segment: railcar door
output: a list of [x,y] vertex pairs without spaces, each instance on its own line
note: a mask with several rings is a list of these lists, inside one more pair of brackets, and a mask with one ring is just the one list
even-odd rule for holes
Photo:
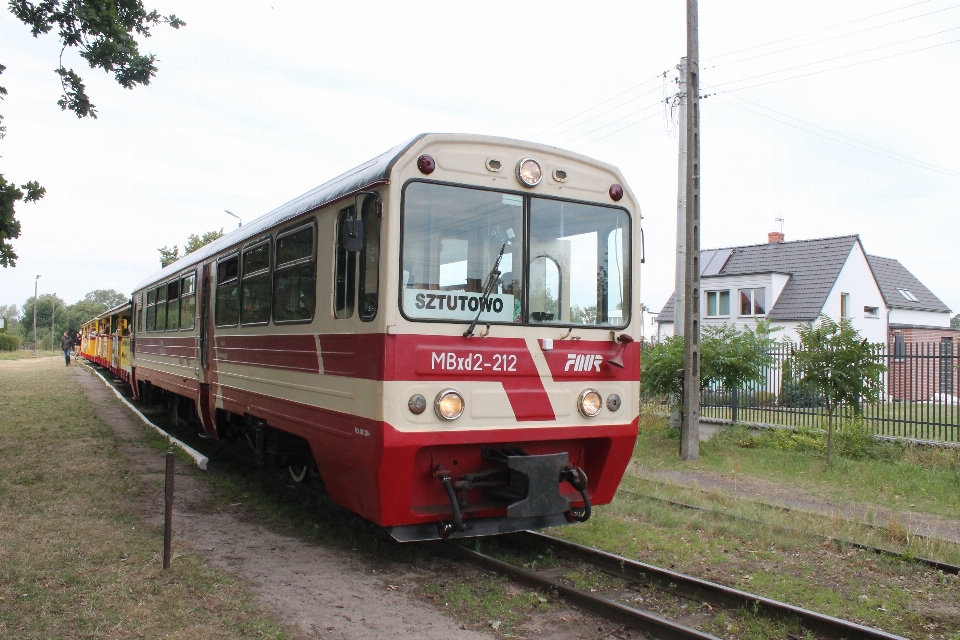
[[198,410],[205,433],[211,437],[218,438],[214,419],[215,411],[211,387],[216,381],[216,373],[211,368],[212,356],[210,352],[213,347],[212,332],[211,292],[212,288],[211,263],[206,263],[198,266],[197,293],[197,315],[195,327],[195,335],[197,356],[195,360],[195,372],[198,378],[199,387]]

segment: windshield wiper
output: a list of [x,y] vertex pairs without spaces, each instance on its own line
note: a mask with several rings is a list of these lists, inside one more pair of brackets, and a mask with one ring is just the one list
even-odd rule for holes
[[488,276],[487,282],[483,292],[477,314],[471,323],[469,329],[462,334],[466,338],[472,337],[480,316],[484,309],[484,305],[489,298],[496,284],[499,280],[501,273],[498,269],[508,242],[503,244],[501,248],[492,270]]

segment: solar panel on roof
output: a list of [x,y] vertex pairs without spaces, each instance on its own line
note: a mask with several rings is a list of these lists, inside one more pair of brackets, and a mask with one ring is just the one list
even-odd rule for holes
[[716,250],[701,250],[700,255],[700,277],[704,276],[706,271],[716,252]]
[[[728,249],[710,250],[711,251],[701,253],[701,277],[718,275],[725,265],[732,253],[732,249]],[[709,261],[706,260],[704,254],[711,253]]]

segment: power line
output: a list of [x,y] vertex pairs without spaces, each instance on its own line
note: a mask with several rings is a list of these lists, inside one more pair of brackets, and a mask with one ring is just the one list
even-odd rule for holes
[[544,143],[567,132],[572,130],[615,110],[655,91],[661,87],[656,87],[643,93],[642,93],[637,96],[615,106],[610,109],[578,123],[546,138],[541,141]]
[[[764,109],[829,133],[830,136],[797,125],[718,97],[718,101],[780,123],[837,143],[844,144],[863,151],[939,173],[960,178],[960,171],[955,171],[900,154],[827,129],[742,98],[737,98]],[[850,141],[839,140],[832,136],[843,138]]]
[[652,118],[656,117],[661,114],[655,113],[645,117],[638,121],[625,126],[615,131],[588,142],[574,149],[577,151],[587,146],[611,136],[624,130],[642,123]]
[[643,86],[648,83],[664,76],[669,71],[664,71],[610,98],[592,106],[536,134],[531,137],[536,138],[584,114],[608,103],[630,92]]
[[945,8],[919,15],[894,21],[848,33],[826,38],[816,41],[793,46],[766,53],[759,54],[738,60],[718,64],[705,67],[706,69],[735,64],[766,56],[785,52],[850,36],[920,18],[960,7],[960,5],[955,5]]
[[896,9],[886,11],[850,21],[785,38],[758,45],[753,46],[722,54],[709,59],[708,61],[751,50],[764,47],[799,38],[863,21],[891,13],[903,10],[930,2],[932,0],[925,0]]
[[593,130],[575,137],[564,142],[561,146],[565,146],[576,140],[590,135],[615,124],[623,120],[643,112],[653,107],[663,104],[663,100],[659,100],[636,111],[629,113],[622,117],[612,121]]
[[[770,84],[807,77],[812,75],[844,69],[855,66],[884,60],[902,55],[919,52],[944,46],[960,42],[960,40],[955,40],[909,51],[892,54],[872,59],[849,64],[790,77],[777,79],[746,86],[723,90],[722,93],[729,93],[764,86]],[[725,82],[713,86],[719,86],[732,83],[745,81],[751,78]],[[787,70],[780,71],[771,73],[779,73]]]
[[[905,43],[938,35],[960,29],[960,26],[951,28],[932,33],[878,46],[817,61],[802,64],[787,68],[755,75],[735,80],[723,82],[713,85],[714,87],[746,81],[803,68],[828,62],[898,45]],[[914,51],[920,51],[925,49],[919,49]],[[912,52],[902,52],[904,53],[913,53]],[[884,59],[879,57],[877,60]],[[944,46],[942,45],[933,45],[936,46]]]

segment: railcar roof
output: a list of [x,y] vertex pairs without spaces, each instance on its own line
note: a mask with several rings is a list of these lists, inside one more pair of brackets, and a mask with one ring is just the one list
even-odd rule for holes
[[386,182],[394,164],[412,145],[427,134],[420,134],[373,159],[338,176],[302,195],[257,218],[246,225],[226,234],[217,240],[193,252],[146,278],[135,287],[134,291],[138,291],[151,284],[165,279],[229,247],[242,242],[305,212],[320,208],[329,203],[373,185]]
[[499,144],[512,144],[528,148],[550,149],[551,152],[597,165],[601,165],[615,172],[616,168],[584,155],[541,144],[490,136],[462,134],[432,134],[422,133],[410,139],[369,161],[334,178],[306,193],[282,205],[171,264],[143,280],[134,288],[135,292],[162,281],[228,248],[253,238],[267,230],[303,213],[320,208],[339,199],[378,184],[388,183],[393,166],[411,147],[427,136],[449,137],[454,140],[471,139]]
[[131,308],[131,301],[126,301],[112,308],[106,310],[100,314],[91,318],[83,323],[81,324],[85,325],[105,317],[118,314]]

